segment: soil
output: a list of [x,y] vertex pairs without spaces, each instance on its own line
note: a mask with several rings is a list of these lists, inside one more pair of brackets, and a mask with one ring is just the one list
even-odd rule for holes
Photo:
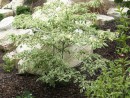
[[[33,75],[19,75],[17,74],[17,70],[12,71],[11,73],[5,73],[0,66],[0,98],[16,98],[16,96],[20,95],[25,91],[30,91],[33,95],[36,98],[87,98],[83,95],[85,94],[80,93],[80,88],[79,90],[78,85],[71,83],[71,82],[67,84],[59,84],[54,88],[40,82],[38,81],[37,83],[36,81],[38,77]],[[112,59],[117,57],[116,56],[114,53],[115,49],[115,44],[114,42],[110,42],[108,43],[109,47],[105,47],[101,49],[97,49],[93,52],[100,54],[104,57],[108,59]],[[104,26],[100,27],[100,29],[105,29],[103,30],[111,29],[111,31],[114,31],[116,29],[114,23],[112,22]],[[0,52],[0,64],[3,63],[2,57],[4,53],[1,50]]]
[[[36,82],[36,81],[38,77],[33,75],[19,75],[17,74],[17,70],[15,70],[10,73],[8,73],[4,72],[0,66],[0,98],[16,98],[16,96],[20,95],[25,91],[30,91],[33,95],[34,96],[36,97],[34,98],[87,98],[83,95],[85,94],[81,94],[77,85],[72,83],[64,84],[60,84],[58,85],[54,88],[40,82]],[[0,63],[3,63],[2,58],[3,52],[0,51]]]

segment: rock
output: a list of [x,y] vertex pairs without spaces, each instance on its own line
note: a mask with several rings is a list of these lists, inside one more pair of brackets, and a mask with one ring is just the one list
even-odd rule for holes
[[[42,74],[40,73],[36,73],[37,71],[36,72],[34,67],[33,69],[33,66],[29,66],[31,65],[25,67],[23,64],[25,62],[25,58],[19,59],[19,60],[14,58],[14,56],[16,56],[18,54],[23,52],[27,50],[28,51],[30,51],[34,48],[41,49],[41,45],[39,44],[32,46],[30,46],[26,44],[20,44],[14,51],[7,53],[4,57],[6,58],[4,59],[9,59],[15,63],[17,70],[18,68],[18,73],[20,74],[24,74],[26,71],[26,73],[35,74]],[[82,61],[78,59],[77,59],[76,55],[77,56],[79,52],[82,52],[80,51],[87,53],[85,54],[84,54],[80,57],[84,57],[82,56],[87,55],[93,53],[93,51],[91,47],[87,45],[83,46],[79,45],[73,45],[69,47],[68,46],[68,51],[69,49],[70,53],[64,53],[64,57],[63,59],[66,63],[67,64],[71,67],[73,67],[77,66],[82,63]]]
[[23,6],[25,1],[26,0],[12,0],[11,2],[3,7],[3,9],[7,9],[5,8],[10,9],[11,9],[15,11],[17,10],[15,9],[19,6]]
[[114,18],[110,16],[102,15],[97,15],[97,19],[96,24],[99,25],[103,25],[107,22],[114,20]]
[[23,30],[25,29],[12,29],[10,30],[4,31],[0,31],[0,49],[5,50],[10,50],[14,49],[13,43],[8,37],[11,35],[18,35],[29,34],[33,35],[33,33],[31,29]]
[[0,0],[0,8],[2,8],[2,7],[10,2],[10,0]]
[[71,51],[69,53],[65,53],[64,56],[64,61],[71,67],[75,67],[82,63],[82,61],[77,58],[77,57],[80,52],[84,52],[85,54],[80,56],[81,59],[84,55],[92,54],[93,52],[93,50],[91,46],[85,45],[86,46],[78,45],[73,45],[67,48],[69,49],[67,50]]
[[[116,18],[119,18],[121,16],[119,12],[116,11],[119,9],[115,8],[110,8],[107,13],[107,14]],[[125,13],[130,9],[125,7],[124,9],[122,8],[120,9],[123,9],[123,13]]]
[[5,30],[11,29],[12,28],[12,24],[14,20],[14,17],[12,16],[5,18],[0,22],[0,31]]
[[13,10],[7,9],[0,9],[0,14],[3,14],[5,16],[3,17],[13,16],[14,14]]
[[[86,45],[87,46],[83,46],[73,45],[71,46],[67,49],[71,52],[69,53],[64,53],[64,57],[63,59],[65,63],[66,61],[66,65],[67,64],[71,67],[75,67],[82,63],[82,61],[78,59],[77,59],[76,55],[78,55],[78,52],[83,51],[87,54],[84,55],[87,55],[93,53],[93,51],[91,47]],[[16,67],[17,67],[19,75],[20,74],[24,74],[26,71],[26,73],[35,74],[39,74],[39,75],[42,73],[38,73],[35,68],[32,68],[34,67],[29,65],[27,68],[27,65],[25,69],[25,66],[22,64],[25,62],[25,58],[23,58],[19,60],[15,60]],[[36,46],[38,45],[35,46],[33,47],[32,48],[25,44],[23,44],[19,45],[16,49],[16,53],[15,55],[25,51],[28,50],[26,51],[30,51],[34,48],[38,48]],[[37,49],[41,49],[41,47],[39,48]],[[82,57],[84,56],[83,54]],[[17,61],[17,65],[16,63]]]

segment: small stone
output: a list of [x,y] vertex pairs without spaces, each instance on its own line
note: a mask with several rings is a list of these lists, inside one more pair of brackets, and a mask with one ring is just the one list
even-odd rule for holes
[[0,31],[10,29],[12,28],[12,24],[14,20],[14,17],[12,16],[5,18],[0,22]]

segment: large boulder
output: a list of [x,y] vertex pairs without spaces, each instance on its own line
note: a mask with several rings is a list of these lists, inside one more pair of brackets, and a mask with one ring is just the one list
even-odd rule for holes
[[1,8],[5,5],[11,2],[9,1],[11,0],[0,0],[0,8]]
[[[64,56],[64,61],[71,67],[75,67],[81,64],[82,62],[82,61],[78,59],[80,58],[81,58],[85,55],[92,54],[93,52],[93,51],[92,47],[88,45],[83,45],[85,46],[81,45],[75,45],[77,44],[73,45],[67,48],[69,49],[67,50],[71,51],[69,53],[65,53]],[[84,55],[80,55],[80,57],[78,58],[76,57],[78,56],[80,52],[86,53]]]
[[114,17],[110,16],[102,15],[98,14],[100,15],[97,15],[97,19],[96,24],[99,25],[103,25],[107,22],[113,21],[114,19]]
[[25,29],[27,30],[21,29],[10,29],[6,31],[0,31],[0,49],[5,50],[10,50],[14,49],[13,42],[13,41],[9,39],[9,36],[12,35],[18,35],[29,34],[33,35],[33,33],[31,29]]
[[[29,66],[25,68],[24,64],[26,60],[25,58],[19,59],[14,58],[14,56],[18,55],[18,54],[23,52],[26,51],[30,51],[35,48],[39,49],[43,49],[42,48],[40,44],[33,45],[35,46],[30,46],[26,44],[20,44],[16,49],[11,52],[7,53],[5,56],[5,58],[9,59],[8,58],[15,63],[17,70],[18,68],[18,73],[21,74],[27,73],[34,74],[42,74],[37,72],[39,71],[34,70],[36,69],[32,67],[34,66],[29,65],[27,65]],[[65,63],[66,61],[66,65],[67,64],[71,67],[75,67],[82,63],[82,61],[77,58],[76,55],[79,55],[77,54],[81,51],[87,53],[81,56],[92,54],[93,52],[92,48],[91,47],[87,45],[83,46],[75,45],[71,45],[73,46],[68,47],[68,51],[69,49],[70,53],[64,53],[64,57],[63,59]]]
[[14,17],[12,16],[5,18],[0,22],[0,31],[5,30],[11,29],[12,28],[12,24],[14,20]]

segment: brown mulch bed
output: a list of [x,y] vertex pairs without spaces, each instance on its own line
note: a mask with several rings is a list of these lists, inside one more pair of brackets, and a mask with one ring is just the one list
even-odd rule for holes
[[[83,95],[85,94],[81,94],[77,85],[72,83],[64,84],[59,84],[54,88],[40,82],[36,82],[36,81],[38,77],[33,75],[17,75],[17,70],[12,71],[14,72],[8,73],[4,72],[0,66],[0,98],[16,98],[16,96],[20,95],[25,91],[30,91],[33,95],[34,96],[36,97],[34,98],[87,98]],[[3,54],[0,50],[0,63],[3,63],[2,56]]]
[[[16,96],[20,95],[25,91],[30,91],[33,95],[36,98],[87,98],[84,96],[85,95],[80,93],[80,90],[76,84],[70,83],[63,85],[65,84],[59,84],[54,88],[40,82],[36,82],[36,81],[38,77],[33,75],[19,75],[17,74],[17,70],[12,71],[14,72],[8,73],[4,72],[0,66],[0,98],[16,98]],[[109,47],[105,47],[101,49],[96,49],[94,52],[99,54],[108,59],[112,59],[117,57],[116,56],[114,52],[115,50],[115,44],[114,42],[110,42],[109,44],[108,42]],[[116,30],[114,22],[111,22],[104,26],[103,26],[99,28],[105,30],[110,29],[112,31]],[[1,50],[0,53],[0,64],[3,63],[2,56],[3,56],[3,52]]]

